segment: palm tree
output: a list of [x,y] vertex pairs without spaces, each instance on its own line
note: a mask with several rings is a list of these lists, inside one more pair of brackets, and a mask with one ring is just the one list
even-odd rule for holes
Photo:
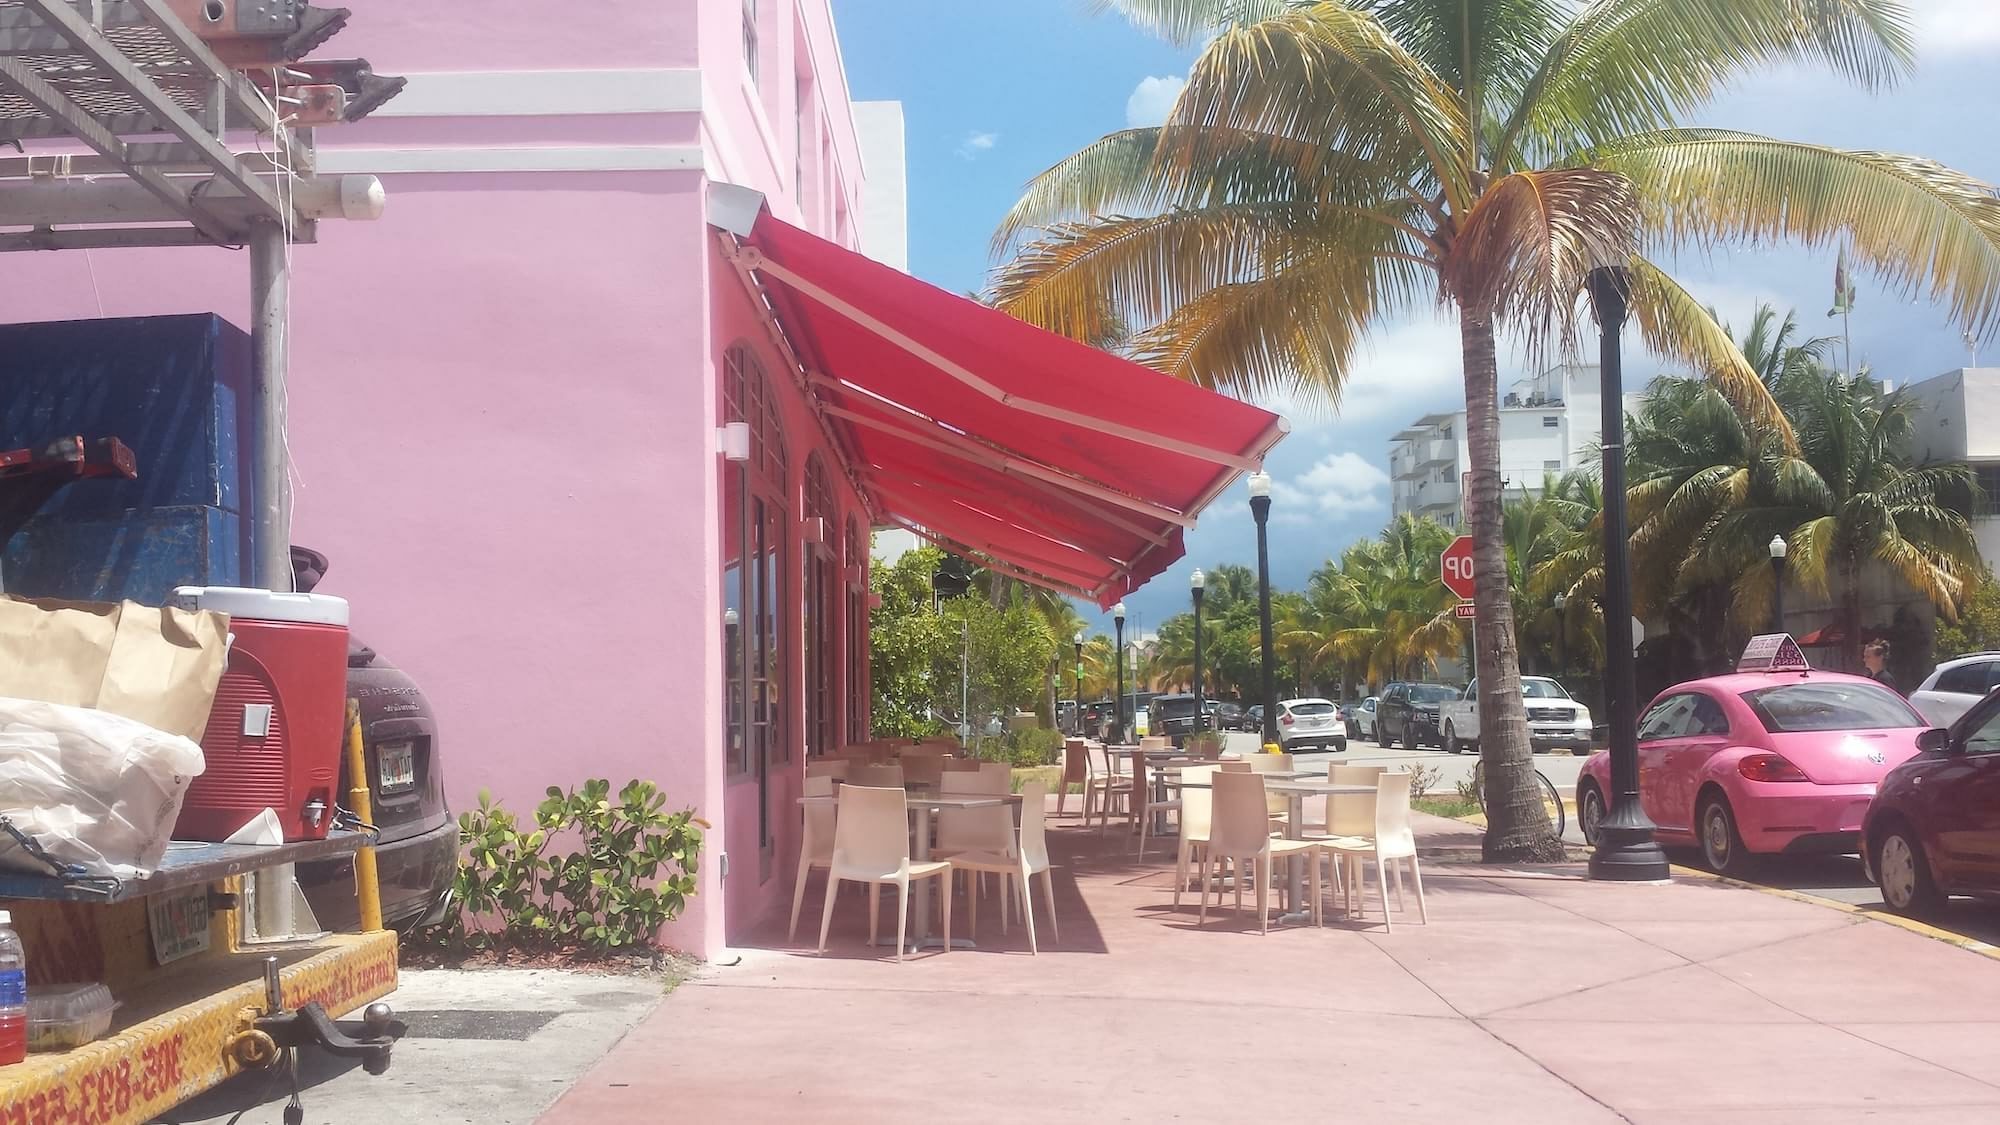
[[1481,744],[1494,796],[1484,852],[1493,860],[1549,858],[1561,851],[1534,788],[1503,539],[1498,454],[1497,331],[1518,334],[1532,356],[1573,335],[1578,294],[1592,269],[1626,267],[1633,310],[1647,345],[1706,374],[1753,417],[1784,427],[1766,388],[1718,323],[1639,251],[1737,238],[1849,243],[1854,256],[1891,282],[1944,299],[1961,321],[1984,330],[2000,308],[2000,205],[1987,185],[1928,161],[1681,127],[1727,83],[1764,65],[1816,61],[1870,89],[1887,86],[1912,68],[1908,12],[1892,0],[1172,0],[1097,0],[1155,31],[1205,46],[1164,126],[1113,133],[1036,177],[995,235],[1002,250],[1040,228],[996,277],[993,303],[1025,319],[1082,339],[1103,333],[1107,308],[1137,329],[1130,353],[1167,372],[1241,393],[1294,390],[1335,403],[1371,323],[1443,304],[1457,315],[1464,361],[1481,690]]
[[1524,647],[1536,650],[1554,668],[1554,639],[1562,616],[1553,607],[1552,592],[1538,588],[1534,579],[1591,528],[1602,512],[1602,494],[1597,478],[1584,472],[1559,473],[1545,472],[1538,492],[1523,487],[1519,496],[1508,500],[1501,513],[1509,567],[1509,584],[1515,596],[1514,610]]
[[1765,545],[1774,533],[1784,536],[1790,547],[1788,566],[1793,577],[1808,590],[1838,599],[1848,667],[1859,666],[1862,570],[1873,561],[1931,602],[1945,619],[1953,620],[1967,581],[1983,568],[1968,520],[1975,488],[1966,465],[1913,465],[1910,455],[1911,413],[1909,404],[1868,378],[1815,372],[1787,378],[1778,388],[1779,400],[1795,423],[1802,453],[1791,457],[1769,442],[1751,481],[1748,501],[1718,514],[1695,555],[1708,572],[1736,575],[1734,606],[1741,620],[1759,618],[1772,595]]
[[[1775,388],[1784,377],[1819,368],[1824,364],[1838,338],[1830,336],[1816,337],[1795,342],[1799,330],[1795,310],[1787,310],[1780,322],[1775,308],[1767,302],[1759,302],[1755,308],[1750,327],[1739,340],[1739,347],[1746,361],[1768,388]],[[1712,307],[1708,310],[1712,319],[1721,319]],[[1734,335],[1733,327],[1725,324],[1725,330]]]

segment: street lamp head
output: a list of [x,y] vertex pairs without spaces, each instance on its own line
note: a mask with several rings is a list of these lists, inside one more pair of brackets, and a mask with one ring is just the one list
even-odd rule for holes
[[1565,607],[1567,600],[1566,594],[1556,594],[1553,599],[1553,607],[1560,611]]
[[1189,580],[1190,589],[1198,591],[1205,587],[1205,576],[1202,570],[1198,568],[1191,573]]
[[1074,635],[1073,640],[1075,644],[1080,646],[1084,643],[1085,635],[1082,630],[1077,630]]
[[1112,609],[1114,620],[1121,625],[1125,621],[1127,614],[1127,609],[1126,604],[1121,601],[1113,605]]
[[1265,472],[1260,469],[1248,476],[1248,486],[1249,494],[1253,499],[1260,498],[1267,498],[1271,495],[1272,485],[1272,478]]
[[1787,556],[1788,550],[1787,542],[1782,535],[1774,535],[1769,544],[1769,554],[1774,559],[1783,559]]
[[737,610],[733,608],[725,609],[723,617],[724,624],[729,627],[733,627],[739,624],[739,615]]

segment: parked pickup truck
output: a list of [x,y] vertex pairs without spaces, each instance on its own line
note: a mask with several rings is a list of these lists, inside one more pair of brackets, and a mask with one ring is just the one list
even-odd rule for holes
[[[1588,753],[1591,748],[1592,722],[1588,708],[1572,699],[1558,681],[1541,677],[1523,677],[1522,686],[1533,750],[1537,752],[1559,749]],[[1448,752],[1477,751],[1479,723],[1476,681],[1466,687],[1461,698],[1441,705],[1439,716],[1442,745]]]

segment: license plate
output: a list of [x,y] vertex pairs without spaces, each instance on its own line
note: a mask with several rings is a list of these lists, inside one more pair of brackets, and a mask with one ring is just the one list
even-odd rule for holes
[[409,741],[382,744],[378,749],[378,781],[380,790],[385,793],[405,790],[413,787],[415,782],[413,746]]
[[160,895],[149,896],[147,900],[150,932],[156,961],[160,966],[210,949],[210,912],[207,886],[203,885]]

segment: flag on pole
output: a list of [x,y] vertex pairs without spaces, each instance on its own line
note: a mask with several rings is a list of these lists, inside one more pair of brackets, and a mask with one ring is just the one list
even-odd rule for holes
[[1834,283],[1834,305],[1826,315],[1831,316],[1852,313],[1855,301],[1855,290],[1845,262],[1845,253],[1844,248],[1840,251],[1837,261]]

